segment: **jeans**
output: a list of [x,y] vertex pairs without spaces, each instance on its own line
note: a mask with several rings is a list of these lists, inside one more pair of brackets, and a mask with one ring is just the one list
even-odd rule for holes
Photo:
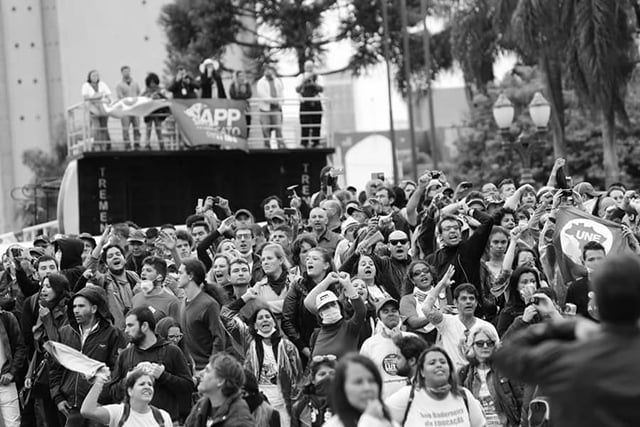
[[84,418],[80,413],[80,407],[74,407],[69,410],[69,415],[66,419],[65,427],[103,427],[103,425],[91,420]]
[[123,135],[123,139],[126,143],[130,141],[129,131],[129,127],[133,126],[133,137],[136,144],[140,141],[139,117],[135,116],[123,116],[121,120]]
[[307,147],[311,144],[312,148],[318,146],[320,142],[320,135],[322,115],[322,105],[320,101],[303,101],[300,105],[301,140],[301,145]]
[[277,143],[279,147],[283,146],[282,135],[282,112],[280,107],[276,108],[272,106],[271,111],[260,111],[260,121],[262,128],[263,136],[265,139],[265,147],[270,148],[271,131],[275,131]]
[[15,383],[11,383],[7,385],[0,385],[0,413],[2,417],[2,422],[5,427],[20,427],[20,409],[17,389]]

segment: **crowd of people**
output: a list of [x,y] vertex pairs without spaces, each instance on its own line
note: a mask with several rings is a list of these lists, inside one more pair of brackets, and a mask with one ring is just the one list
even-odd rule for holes
[[[339,187],[329,165],[322,170],[322,185],[308,202],[293,194],[286,203],[274,194],[264,199],[262,213],[232,206],[232,197],[208,196],[180,226],[169,224],[143,229],[131,221],[108,226],[98,239],[85,232],[77,236],[39,236],[27,250],[16,245],[3,254],[0,281],[0,419],[2,426],[171,426],[344,427],[437,426],[481,427],[638,425],[639,369],[635,361],[640,345],[638,323],[640,315],[640,263],[636,253],[608,259],[602,244],[594,241],[583,246],[584,276],[570,282],[559,274],[550,241],[558,212],[568,206],[623,223],[631,252],[639,251],[634,225],[640,209],[638,195],[619,183],[599,193],[587,182],[565,189],[564,162],[559,158],[546,185],[539,188],[502,181],[499,185],[463,182],[453,188],[442,171],[426,171],[417,182],[403,181],[396,187],[374,178],[361,190]],[[90,376],[71,369],[47,351],[47,342],[63,343],[100,363]]]
[[[91,132],[94,142],[103,144],[106,150],[111,148],[111,138],[108,127],[108,114],[104,106],[122,99],[142,96],[156,100],[161,99],[212,99],[230,99],[243,102],[248,138],[252,121],[252,100],[256,105],[254,114],[258,116],[265,148],[271,148],[270,142],[273,133],[278,148],[285,148],[282,132],[282,111],[284,100],[284,86],[274,66],[270,64],[265,65],[262,76],[254,82],[248,80],[246,71],[240,70],[232,71],[232,81],[226,89],[222,77],[223,71],[219,61],[207,58],[200,64],[195,78],[185,67],[178,67],[171,83],[164,89],[160,84],[160,79],[156,73],[148,73],[144,81],[145,85],[144,89],[133,79],[130,66],[125,65],[121,67],[122,80],[116,84],[115,96],[105,82],[101,80],[98,70],[91,70],[81,88],[81,93],[89,112]],[[299,115],[301,139],[302,147],[318,147],[321,143],[322,102],[319,98],[324,90],[324,84],[312,61],[305,61],[303,72],[298,76],[295,89],[300,96]],[[151,148],[151,135],[154,128],[159,149],[164,149],[164,140],[162,132],[163,122],[171,116],[168,107],[163,107],[144,117],[145,129],[145,148]],[[140,118],[136,116],[125,116],[121,118],[122,137],[127,148],[139,149],[141,139]]]

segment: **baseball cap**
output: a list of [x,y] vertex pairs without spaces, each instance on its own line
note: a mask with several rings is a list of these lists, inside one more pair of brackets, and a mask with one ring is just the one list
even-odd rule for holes
[[379,311],[386,305],[390,303],[392,303],[397,308],[399,308],[399,304],[398,301],[391,297],[386,297],[379,301],[376,305],[376,316],[378,316]]
[[470,209],[471,208],[475,206],[473,205],[479,205],[483,208],[481,209],[486,209],[486,204],[482,198],[474,197],[470,198],[469,198],[466,202]]
[[324,291],[317,295],[316,300],[316,309],[319,310],[324,306],[332,302],[337,302],[338,300],[336,294],[331,291]]
[[83,232],[78,236],[80,240],[87,241],[91,243],[94,248],[97,246],[96,240],[94,239],[92,235],[86,232]]
[[246,216],[253,219],[254,218],[252,214],[249,210],[245,209],[240,209],[235,212],[234,216],[236,219],[240,216]]
[[140,230],[136,230],[132,232],[130,236],[127,240],[129,242],[136,242],[145,243],[146,241],[146,237],[144,233]]
[[597,197],[600,193],[596,192],[592,184],[588,182],[582,182],[574,186],[573,190],[581,196],[587,195],[591,197]]
[[341,225],[341,234],[344,236],[345,233],[351,228],[360,224],[356,219],[352,217],[348,217]]
[[48,236],[44,235],[37,235],[33,242],[34,246],[37,243],[41,243],[50,244],[50,240]]
[[357,203],[353,202],[346,206],[346,214],[350,216],[351,214],[352,216],[353,212],[363,212],[363,211]]

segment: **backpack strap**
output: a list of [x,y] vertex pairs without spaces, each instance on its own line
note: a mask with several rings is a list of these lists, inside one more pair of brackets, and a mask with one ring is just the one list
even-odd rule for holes
[[124,403],[124,405],[122,415],[117,425],[117,427],[123,427],[130,415],[130,412],[131,408],[129,403]]
[[468,414],[470,415],[469,404],[467,392],[468,391],[464,388],[462,388],[462,398],[463,400]]
[[408,416],[409,411],[413,402],[415,395],[416,383],[415,385],[415,381],[412,385],[406,408],[403,417],[402,421],[400,425],[404,427]]
[[[160,410],[152,405],[150,405],[150,408],[155,421],[157,422],[159,427],[165,427],[165,423],[164,418]],[[124,403],[123,412],[121,417],[116,427],[123,427],[127,421],[130,415],[131,408],[129,403]]]
[[160,410],[161,409],[159,409],[152,405],[150,405],[151,410],[155,421],[158,423],[159,427],[165,427],[165,423],[164,418]]

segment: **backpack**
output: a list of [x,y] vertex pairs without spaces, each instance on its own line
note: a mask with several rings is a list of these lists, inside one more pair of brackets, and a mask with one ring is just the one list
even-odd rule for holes
[[[159,427],[165,427],[165,422],[160,409],[159,409],[151,405],[150,404],[150,408],[154,419],[158,424]],[[116,427],[123,427],[126,422],[130,416],[131,408],[129,403],[125,403],[124,406],[122,415]]]
[[[415,385],[415,381],[412,385],[411,391],[409,397],[407,406],[404,413],[402,421],[400,425],[404,427],[408,416],[409,411],[413,402],[415,395],[416,383]],[[468,415],[469,413],[469,406],[468,397],[464,388],[461,388],[461,393]]]

